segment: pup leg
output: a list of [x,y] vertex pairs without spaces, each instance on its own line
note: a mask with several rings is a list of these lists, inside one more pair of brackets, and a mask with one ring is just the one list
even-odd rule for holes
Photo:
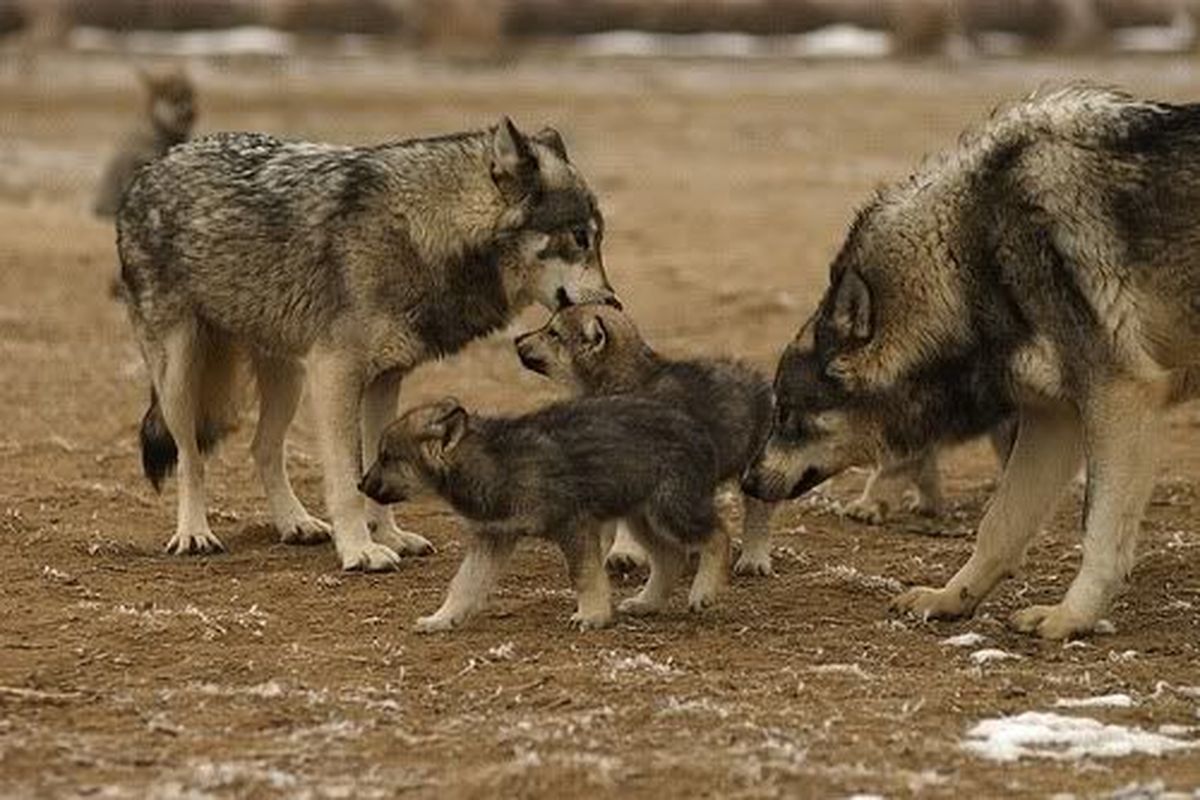
[[326,504],[333,523],[333,536],[336,549],[345,570],[381,571],[397,568],[399,561],[397,554],[387,546],[372,541],[367,527],[364,498],[357,490],[361,469],[359,430],[363,382],[359,365],[350,362],[345,353],[333,348],[315,348],[309,360],[311,394],[324,473]]
[[1156,450],[1160,439],[1160,410],[1165,391],[1148,390],[1141,386],[1126,384],[1096,390],[1085,411],[1084,434],[1087,457],[1087,496],[1082,566],[1061,603],[1050,606],[1033,606],[1017,612],[1011,621],[1019,631],[1036,632],[1046,639],[1062,639],[1091,631],[1121,588],[1133,567],[1135,546],[1144,509],[1153,488]]
[[893,600],[893,607],[926,618],[953,618],[971,614],[976,606],[998,583],[1017,569],[1031,540],[1051,514],[1062,491],[1078,467],[1082,452],[1081,426],[1076,412],[1067,406],[1022,408],[1018,437],[997,489],[981,522],[974,551],[966,564],[940,589],[914,587]]
[[295,361],[256,355],[253,361],[260,398],[259,419],[251,449],[266,496],[272,520],[283,542],[293,544],[313,544],[329,539],[330,527],[307,511],[296,496],[290,483],[285,466],[285,437],[300,400],[304,374],[303,366]]
[[599,526],[590,525],[581,527],[576,533],[560,543],[577,596],[578,608],[570,622],[581,630],[597,629],[605,627],[611,622],[612,614],[611,592],[607,572],[604,565],[602,544]]
[[889,471],[880,465],[874,468],[868,478],[862,494],[855,500],[846,505],[844,509],[845,516],[863,523],[878,525],[883,523],[890,512],[899,507],[904,487],[908,480],[907,473]]
[[203,355],[195,322],[178,326],[163,341],[164,360],[158,393],[163,419],[178,449],[178,507],[176,532],[167,543],[166,552],[176,554],[208,553],[223,550],[223,545],[211,532],[206,516],[206,500],[203,482],[204,466],[197,437],[197,421],[202,411],[199,407],[201,394],[200,379]]
[[625,520],[620,520],[615,523],[616,530],[615,538],[611,546],[607,551],[606,564],[607,568],[618,574],[627,574],[646,567],[648,562],[648,555],[639,543],[633,537]]
[[698,568],[689,593],[689,610],[699,613],[715,604],[717,596],[728,580],[730,556],[730,539],[728,531],[723,521],[719,521],[711,535],[701,548]]
[[[363,465],[372,465],[378,454],[378,446],[383,430],[396,414],[398,394],[402,375],[398,372],[389,372],[379,376],[365,388],[363,397],[361,431]],[[425,555],[435,552],[432,544],[420,535],[402,530],[396,525],[391,509],[366,498],[365,505],[367,522],[373,541],[386,546],[401,555]]]
[[500,577],[515,547],[516,537],[511,535],[480,532],[469,534],[464,559],[450,584],[443,604],[435,613],[418,619],[414,628],[419,632],[428,633],[452,630],[483,608]]
[[670,594],[683,572],[687,553],[679,546],[657,534],[642,515],[627,520],[629,531],[638,544],[643,547],[648,557],[650,573],[648,579],[638,594],[621,602],[618,607],[619,612],[637,615],[646,615],[660,612],[665,606]]
[[734,567],[734,572],[740,575],[768,576],[772,574],[770,550],[769,521],[774,509],[774,505],[743,494],[742,498],[743,510],[743,543],[741,553]]
[[914,485],[911,500],[905,504],[911,511],[926,516],[940,516],[944,508],[944,500],[941,489],[936,446],[931,446],[919,458],[910,473]]

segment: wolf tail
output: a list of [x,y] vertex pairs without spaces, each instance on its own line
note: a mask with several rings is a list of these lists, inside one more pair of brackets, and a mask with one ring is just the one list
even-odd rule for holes
[[174,470],[178,457],[177,447],[163,417],[156,390],[152,389],[149,407],[143,417],[140,430],[140,439],[142,462],[144,474],[156,491],[160,491],[165,478]]

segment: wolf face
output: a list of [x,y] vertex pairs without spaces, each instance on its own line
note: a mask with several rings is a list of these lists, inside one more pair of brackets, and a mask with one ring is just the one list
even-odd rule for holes
[[381,437],[377,459],[360,481],[359,490],[378,503],[391,504],[429,494],[447,470],[449,457],[468,430],[468,414],[456,400],[448,398],[437,403],[414,408],[388,426]]
[[142,71],[139,76],[147,92],[149,116],[154,127],[168,137],[180,142],[188,138],[196,117],[195,96],[192,82],[182,70],[178,69],[160,74]]
[[515,341],[518,354],[525,367],[546,376],[556,382],[586,391],[611,383],[638,351],[646,348],[632,321],[621,311],[612,307],[594,304],[572,306],[560,310],[540,329],[519,336]]
[[604,223],[594,196],[577,170],[570,162],[561,136],[550,127],[530,136],[523,135],[506,117],[496,128],[492,141],[491,175],[505,201],[511,204],[515,228],[516,264],[512,268],[518,273],[525,298],[552,310],[575,304],[593,302],[617,302],[606,276],[601,255]]

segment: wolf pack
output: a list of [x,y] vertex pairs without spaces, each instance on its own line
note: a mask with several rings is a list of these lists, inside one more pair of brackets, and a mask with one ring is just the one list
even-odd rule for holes
[[[188,140],[194,114],[191,88],[182,76],[150,79],[149,121],[107,173],[96,211],[116,214],[120,290],[152,384],[140,435],[144,472],[157,489],[174,470],[179,510],[168,552],[203,555],[224,549],[208,522],[204,458],[238,420],[238,375],[247,367],[255,378],[260,410],[251,448],[274,527],[286,544],[333,542],[343,570],[383,571],[434,549],[422,534],[397,525],[392,506],[437,497],[460,516],[465,555],[440,607],[415,623],[423,633],[458,629],[483,608],[521,538],[542,537],[561,549],[576,597],[573,626],[600,629],[622,615],[651,615],[665,610],[678,583],[692,573],[687,608],[700,613],[714,604],[728,580],[772,575],[770,527],[773,509],[852,467],[871,467],[867,488],[847,512],[879,524],[910,494],[913,509],[936,516],[943,509],[936,455],[948,445],[990,435],[1003,470],[967,561],[943,587],[914,587],[894,599],[893,609],[928,619],[967,617],[1017,567],[1080,468],[1086,482],[1081,566],[1060,603],[1023,608],[1010,619],[1015,629],[1057,640],[1093,632],[1134,568],[1139,525],[1151,493],[1166,411],[1200,389],[1200,105],[1174,105],[1081,83],[1047,90],[1003,107],[905,179],[880,189],[860,210],[830,268],[828,289],[780,357],[773,382],[736,359],[666,357],[645,340],[606,275],[602,251],[607,231],[600,205],[557,130],[522,131],[507,116],[486,129],[358,147],[282,140],[258,133],[222,133]],[[513,359],[564,388],[566,398],[522,415],[492,416],[452,397],[397,413],[401,384],[413,369],[506,327],[531,304],[549,310],[548,322],[514,340]],[[285,436],[306,387],[312,404],[329,523],[311,514],[294,494],[286,469]],[[639,592],[614,605],[608,572],[645,566],[649,574]],[[739,558],[715,497],[727,485],[741,495]]]

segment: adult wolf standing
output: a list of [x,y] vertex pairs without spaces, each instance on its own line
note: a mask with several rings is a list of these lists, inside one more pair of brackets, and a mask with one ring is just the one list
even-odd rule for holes
[[166,547],[170,553],[205,553],[223,548],[206,521],[202,454],[233,425],[233,383],[241,360],[250,360],[260,393],[260,415],[252,449],[275,525],[286,543],[326,539],[330,527],[310,515],[293,493],[284,468],[284,439],[308,371],[333,538],[344,569],[383,570],[395,567],[399,555],[430,552],[428,540],[397,528],[388,509],[364,498],[356,489],[364,458],[373,459],[381,431],[395,412],[402,377],[423,361],[452,354],[469,342],[505,325],[518,310],[536,301],[551,309],[578,302],[616,302],[601,262],[602,216],[586,183],[569,159],[561,137],[550,128],[526,137],[506,118],[489,130],[361,148],[284,142],[258,134],[221,134],[188,143],[142,170],[128,191],[117,218],[118,246],[130,317],[153,383],[151,402],[141,427],[143,467],[156,488],[178,462],[179,486],[177,530]]
[[1024,608],[1013,616],[1015,628],[1057,640],[1093,629],[1133,568],[1136,536],[1153,481],[1164,410],[1200,389],[1200,106],[1143,102],[1114,91],[1074,85],[1014,105],[962,140],[958,149],[883,192],[860,213],[831,269],[831,285],[816,313],[787,348],[776,373],[777,415],[770,439],[743,481],[747,490],[766,499],[798,495],[855,463],[902,462],[932,443],[981,435],[1016,408],[1020,428],[1001,481],[980,525],[973,555],[943,588],[915,588],[896,599],[897,606],[925,617],[968,616],[998,583],[1017,569],[1030,542],[1085,458],[1088,484],[1082,566],[1061,603]]

